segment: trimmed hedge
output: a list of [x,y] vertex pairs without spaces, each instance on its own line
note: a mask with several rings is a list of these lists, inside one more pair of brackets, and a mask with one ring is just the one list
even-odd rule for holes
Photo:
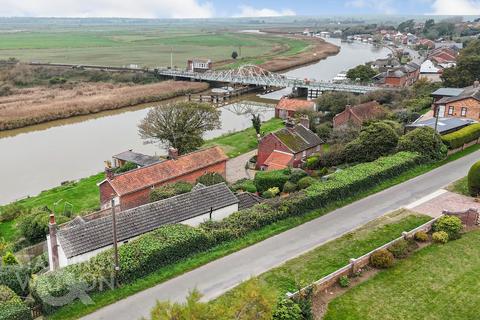
[[6,286],[0,285],[0,320],[31,320],[32,318],[31,311],[27,306],[15,292]]
[[475,197],[479,195],[480,195],[480,161],[479,161],[474,164],[473,164],[468,173],[467,179],[468,189],[471,196]]
[[[194,253],[208,249],[214,245],[213,238],[209,236],[201,229],[178,224],[165,226],[141,236],[119,247],[119,256],[120,270],[118,274],[119,283],[127,283],[146,275],[162,267],[173,263]],[[108,283],[112,278],[113,248],[103,252],[86,262],[68,266],[58,271],[39,276],[33,281],[32,292],[37,301],[41,304],[44,312],[48,314],[55,310],[56,306],[51,306],[48,302],[49,296],[62,297],[73,290],[87,291],[98,291],[109,289]]]
[[476,124],[473,124],[452,133],[442,136],[442,141],[447,145],[449,149],[454,149],[462,147],[465,144],[480,138],[480,123]]
[[259,193],[262,193],[273,187],[277,187],[281,190],[286,182],[289,180],[291,173],[291,169],[282,169],[284,170],[263,171],[257,172],[255,175],[254,181],[256,188]]
[[[354,166],[333,174],[324,182],[319,181],[302,191],[290,194],[287,198],[277,197],[248,209],[236,212],[220,221],[208,221],[195,228],[179,225],[166,226],[144,235],[124,245],[119,247],[120,265],[119,278],[122,283],[126,283],[148,274],[162,267],[201,251],[205,251],[223,242],[242,237],[248,233],[289,217],[301,215],[313,209],[317,209],[371,187],[386,179],[394,177],[411,168],[421,161],[422,157],[417,153],[401,152],[392,156],[380,158],[373,162]],[[44,302],[50,295],[61,296],[73,289],[84,290],[89,287],[93,290],[102,290],[103,278],[110,279],[112,270],[112,250],[107,250],[87,262],[69,266],[61,270],[40,276],[33,282],[32,289],[34,297],[43,305],[44,312],[49,313],[56,308]],[[283,181],[282,187],[289,178],[288,171],[259,172],[260,176],[256,181],[261,189],[265,186],[271,187],[271,182]]]

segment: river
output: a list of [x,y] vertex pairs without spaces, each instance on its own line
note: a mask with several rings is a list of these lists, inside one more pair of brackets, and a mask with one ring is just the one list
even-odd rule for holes
[[[103,161],[111,159],[112,155],[129,149],[148,154],[165,154],[164,149],[160,145],[144,144],[138,135],[137,126],[153,105],[149,104],[91,115],[56,121],[15,130],[0,132],[0,205],[31,195],[35,195],[44,190],[59,185],[62,181],[79,179],[97,173],[103,169]],[[321,80],[330,80],[339,72],[377,58],[384,57],[390,52],[386,49],[376,48],[368,44],[356,43],[340,43],[339,39],[328,39],[328,41],[341,46],[340,53],[314,64],[286,72],[288,76]],[[205,134],[206,140],[229,132],[238,131],[251,126],[250,116],[238,114],[242,106],[237,103],[221,108],[222,128]],[[271,119],[274,115],[273,109],[258,106],[263,120]]]

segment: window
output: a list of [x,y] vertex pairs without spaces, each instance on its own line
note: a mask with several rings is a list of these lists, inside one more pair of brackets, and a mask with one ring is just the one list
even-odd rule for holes
[[462,107],[461,110],[461,115],[462,117],[466,117],[467,112],[467,108],[466,107]]
[[454,113],[454,107],[453,106],[449,106],[448,109],[448,115],[453,115]]

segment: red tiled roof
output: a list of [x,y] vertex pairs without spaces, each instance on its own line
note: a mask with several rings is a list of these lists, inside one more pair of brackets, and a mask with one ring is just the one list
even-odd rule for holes
[[278,170],[282,169],[287,168],[293,158],[293,155],[284,153],[283,152],[273,151],[265,161],[264,163],[267,167],[268,165],[268,170]]
[[123,195],[155,185],[172,179],[213,165],[227,160],[228,158],[220,147],[213,147],[193,152],[179,157],[175,160],[169,160],[123,173],[107,180],[119,196]]
[[365,120],[378,116],[385,114],[385,111],[377,101],[371,101],[369,102],[353,106],[351,109],[353,115],[354,115],[361,120]]
[[314,102],[305,100],[297,99],[291,99],[284,97],[279,102],[276,107],[278,109],[282,109],[292,111],[296,111],[306,109],[311,109],[315,106]]

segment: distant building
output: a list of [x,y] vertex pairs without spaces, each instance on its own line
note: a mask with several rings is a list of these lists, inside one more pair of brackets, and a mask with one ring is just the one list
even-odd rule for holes
[[427,79],[432,82],[440,82],[441,80],[440,76],[441,76],[443,69],[441,68],[436,67],[432,61],[430,60],[426,60],[421,64],[420,69],[420,78],[424,78]]
[[287,124],[287,127],[267,135],[259,141],[257,157],[257,169],[264,170],[274,170],[283,169],[289,167],[301,167],[307,157],[314,153],[321,152],[321,146],[324,142],[313,132],[309,128],[309,122],[308,118],[302,118],[301,123],[296,125],[291,124]]
[[417,81],[419,77],[420,73],[420,66],[412,61],[408,63],[394,68],[391,68],[375,76],[374,79],[379,84],[388,87],[403,87],[411,85]]
[[316,110],[316,106],[315,102],[311,101],[298,99],[293,99],[284,97],[280,99],[280,100],[275,108],[275,117],[278,118],[285,119],[289,118],[294,117],[297,112],[304,110],[312,110],[312,111]]
[[187,71],[196,72],[205,72],[212,69],[212,61],[208,59],[192,59],[187,61]]
[[474,85],[466,88],[441,88],[432,93],[431,95],[434,99],[433,108],[435,116],[444,117],[455,117],[468,118],[476,121],[480,121],[480,82],[475,81]]
[[99,183],[101,208],[105,209],[110,207],[112,197],[116,206],[120,206],[121,210],[130,209],[148,203],[151,190],[162,185],[178,181],[183,181],[193,183],[201,176],[209,172],[214,172],[226,177],[226,162],[228,158],[222,150],[218,147],[211,147],[180,156],[175,149],[170,149],[170,159],[142,167],[120,174],[114,174],[112,169],[106,168],[106,179]]
[[376,101],[371,101],[369,102],[353,106],[348,105],[344,111],[334,116],[333,121],[333,128],[339,127],[350,124],[361,126],[364,122],[373,119],[384,117],[387,113],[385,109]]
[[132,163],[138,166],[138,167],[142,167],[150,165],[159,162],[163,160],[158,157],[156,157],[134,152],[131,150],[127,150],[127,151],[120,153],[116,155],[112,156],[113,162],[113,168],[121,167],[127,163]]
[[[190,192],[116,213],[116,220],[118,245],[122,245],[139,236],[165,225],[179,223],[194,226],[208,220],[220,220],[239,210],[240,205],[244,210],[262,201],[257,196],[245,194],[234,195],[225,183],[221,183],[211,186],[198,185]],[[79,216],[58,228],[53,217],[50,222],[50,232],[47,238],[48,251],[51,270],[64,267],[68,265],[83,262],[112,247],[112,215],[108,214],[99,218],[88,220]],[[58,264],[53,263],[58,260]]]
[[424,38],[419,40],[418,39],[417,45],[425,47],[428,49],[432,49],[435,48],[435,42],[429,39]]

